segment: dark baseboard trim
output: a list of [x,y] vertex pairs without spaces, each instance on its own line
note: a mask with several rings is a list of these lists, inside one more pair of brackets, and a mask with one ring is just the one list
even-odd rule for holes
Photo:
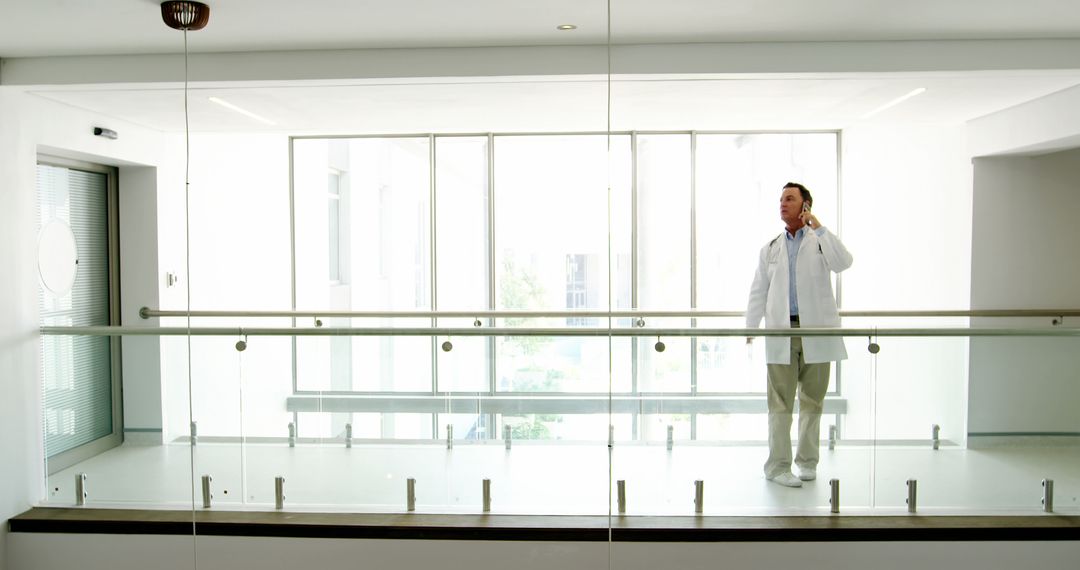
[[1080,437],[1080,432],[1066,431],[1064,432],[969,432],[967,437]]
[[609,532],[607,516],[461,515],[308,513],[232,511],[179,511],[62,508],[37,507],[9,520],[9,532],[34,533],[205,536],[439,540],[608,542],[749,542],[799,542],[1080,541],[1080,516],[1043,515],[1019,516],[820,516],[778,517],[612,517]]

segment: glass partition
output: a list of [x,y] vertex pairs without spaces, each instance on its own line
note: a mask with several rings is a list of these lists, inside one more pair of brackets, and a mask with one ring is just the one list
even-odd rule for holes
[[[165,425],[162,431],[130,431],[124,444],[79,461],[68,467],[48,473],[45,483],[46,493],[42,504],[61,507],[80,505],[100,508],[191,509],[193,499],[192,476],[192,455],[188,440],[188,432],[187,339],[183,337],[111,336],[111,342],[133,349],[145,348],[150,343],[161,343],[160,360],[167,370],[175,373],[161,379],[163,388],[169,391],[162,395],[164,401],[175,403],[167,411],[177,421]],[[42,338],[63,341],[70,339],[103,339],[108,337],[76,334],[46,334]],[[145,395],[133,389],[127,393],[127,403],[150,407],[157,403],[137,399]],[[133,368],[128,368],[128,383],[134,380]],[[159,371],[142,369],[143,373],[151,375]],[[80,487],[85,495],[79,497],[77,491]],[[43,364],[48,371],[52,364],[47,362]]]
[[[159,325],[217,330],[125,340],[132,353],[148,338],[159,344],[160,366],[125,376],[132,391],[153,383],[159,391],[161,442],[141,446],[132,441],[48,476],[48,505],[75,502],[75,473],[85,473],[94,504],[202,509],[204,482],[213,510],[308,511],[663,516],[902,514],[915,498],[918,514],[1039,513],[1044,480],[1054,480],[1056,512],[1080,510],[1080,452],[1076,451],[1074,337],[939,331],[960,326],[1057,327],[1038,322],[881,314],[934,301],[963,304],[967,287],[947,278],[948,295],[900,274],[935,238],[919,232],[917,253],[905,252],[898,231],[880,231],[873,186],[893,138],[860,124],[790,120],[743,128],[766,115],[756,98],[799,92],[822,81],[801,75],[780,78],[706,73],[646,77],[618,46],[625,38],[607,27],[609,5],[592,1],[575,15],[592,24],[581,70],[572,75],[402,79],[400,100],[387,104],[386,114],[415,118],[432,113],[426,129],[275,137],[241,160],[228,155],[248,134],[208,136],[196,141],[209,157],[195,169],[208,182],[192,186],[186,248],[188,290],[162,290],[162,304],[184,313],[219,309],[224,315],[161,318]],[[820,417],[804,400],[789,418],[772,409],[766,347],[791,331],[768,330],[748,344],[743,313],[763,246],[783,238],[779,194],[789,180],[813,189],[813,214],[836,235],[880,236],[857,244],[855,271],[829,277],[841,307],[870,307],[842,320],[847,357],[829,362]],[[799,488],[770,482],[765,465],[778,434],[791,440],[792,474],[815,467]],[[488,116],[473,99],[515,99],[519,107]],[[964,248],[964,226],[950,226],[947,248]],[[65,422],[51,411],[44,424],[51,435]],[[45,361],[45,388],[54,388],[50,368],[71,364]],[[936,262],[957,276],[950,249]],[[829,335],[810,331],[798,341],[810,343]],[[81,337],[55,334],[46,343]],[[840,504],[830,504],[836,480]]]
[[[908,478],[919,482],[921,512],[1026,511],[1044,478],[1056,481],[1057,509],[1075,508],[1074,449],[1067,409],[1071,339],[934,331],[969,325],[967,317],[876,315],[870,310],[844,318],[843,327],[870,332],[845,336],[848,358],[831,363],[820,424],[818,478],[792,490],[765,481],[769,425],[765,338],[746,344],[743,311],[759,249],[776,235],[776,185],[792,177],[815,181],[815,213],[827,228],[840,221],[836,133],[581,132],[295,138],[292,206],[265,204],[234,218],[225,237],[204,229],[223,222],[207,189],[193,193],[192,258],[192,309],[218,309],[232,316],[192,316],[190,325],[214,333],[125,339],[130,355],[158,342],[160,366],[129,375],[131,392],[155,383],[160,391],[162,445],[139,448],[132,442],[49,477],[49,503],[70,501],[78,468],[92,477],[98,504],[200,505],[203,475],[212,477],[213,503],[222,508],[275,509],[275,477],[284,477],[288,508],[398,513],[407,507],[407,481],[413,478],[417,511],[467,513],[482,507],[485,478],[497,513],[618,514],[620,480],[630,515],[692,515],[695,481],[707,486],[703,515],[828,513],[829,479],[839,479],[843,510],[893,514],[905,508]],[[1009,318],[971,325],[1067,330],[1059,325]],[[221,247],[243,236],[260,244],[249,251]],[[1000,481],[983,481],[958,489],[977,473],[1000,473]],[[271,253],[287,243],[295,255],[291,266]],[[921,329],[920,335],[876,335],[889,328]],[[188,318],[162,317],[161,326],[188,327]],[[273,278],[264,290],[258,276],[264,266]],[[797,414],[789,429],[793,443],[799,439]],[[150,483],[128,485],[132,472]],[[273,333],[244,334],[268,326]]]
[[[1053,482],[1055,512],[1074,512],[1077,507],[1077,483],[1080,472],[1080,452],[1067,428],[1070,405],[1061,398],[1072,390],[1073,356],[1078,347],[1076,338],[1058,338],[1006,336],[889,338],[880,340],[878,399],[878,448],[875,473],[877,491],[876,506],[883,510],[905,508],[910,479],[915,484],[919,513],[1030,513],[1042,506],[1045,479]],[[975,319],[978,326],[1003,326],[1007,328],[1046,328],[1050,319]]]
[[[924,52],[940,49],[954,68],[957,46],[911,44],[912,59],[879,56],[880,70],[840,53],[860,45],[826,45],[756,30],[697,29],[664,3],[586,1],[548,5],[549,15],[505,5],[494,18],[547,28],[555,35],[525,47],[495,35],[447,50],[402,45],[385,63],[386,77],[309,77],[306,81],[219,82],[194,86],[192,92],[227,92],[280,108],[284,123],[236,133],[190,113],[184,80],[184,162],[171,146],[108,156],[153,197],[117,215],[116,196],[84,202],[70,191],[118,184],[103,175],[46,163],[38,164],[38,245],[63,257],[39,266],[45,506],[164,509],[200,517],[203,511],[544,515],[606,517],[609,531],[628,517],[658,516],[659,525],[708,527],[710,517],[1080,514],[1080,389],[1074,365],[1080,334],[1063,316],[999,316],[969,307],[1068,305],[1074,273],[1045,271],[1071,254],[1042,247],[1060,236],[1031,231],[1072,221],[1066,208],[1023,209],[1031,202],[1059,203],[1071,189],[1073,155],[1010,157],[1070,140],[1003,142],[1015,108],[1031,114],[1078,80],[1064,65],[937,70]],[[765,246],[794,261],[778,207],[788,181],[813,191],[812,216],[851,247],[856,263],[828,280],[843,315],[840,330],[746,329],[747,298]],[[816,363],[822,407],[792,391],[798,409],[778,412],[767,346],[840,338],[847,357]],[[66,101],[100,107],[105,98],[76,89],[27,107]],[[40,148],[52,148],[62,128],[23,128]],[[168,315],[134,323],[133,308],[145,298]],[[448,30],[485,21],[465,8],[442,24]],[[768,459],[780,455],[794,478],[780,485]],[[1010,251],[995,236],[1034,233]],[[118,235],[120,220],[158,241]],[[896,57],[899,42],[876,42],[872,50]],[[805,38],[836,35],[810,21]],[[985,288],[1001,274],[1006,285],[988,295]],[[403,66],[417,54],[439,56]],[[77,390],[76,377],[95,381]]]
[[[213,503],[222,508],[275,509],[275,477],[284,477],[288,508],[398,513],[407,507],[407,481],[413,478],[417,511],[467,513],[482,507],[485,478],[497,513],[617,514],[620,480],[630,515],[691,515],[696,480],[708,489],[703,515],[828,513],[829,479],[840,480],[843,510],[887,514],[904,510],[910,478],[918,483],[920,513],[1028,511],[1045,478],[1055,480],[1058,511],[1076,507],[1075,446],[1067,419],[1072,339],[1017,335],[982,336],[979,326],[1069,330],[1066,326],[1018,319],[976,320],[970,333],[947,330],[968,325],[968,317],[847,315],[844,334],[848,358],[831,364],[820,424],[818,478],[792,490],[767,482],[763,473],[769,433],[765,339],[746,344],[742,311],[759,243],[744,238],[776,213],[768,180],[774,170],[817,179],[816,216],[840,216],[835,174],[836,133],[741,134],[628,132],[608,136],[585,132],[307,139],[294,140],[295,312],[261,314],[289,309],[289,287],[256,288],[256,265],[270,259],[263,251],[249,258],[221,247],[219,237],[192,226],[192,302],[233,316],[192,316],[191,327],[212,327],[211,335],[124,338],[131,355],[158,342],[160,367],[129,375],[131,393],[156,374],[162,417],[161,444],[139,447],[133,442],[48,477],[49,503],[65,504],[74,498],[74,473],[87,472],[97,504],[201,505],[202,476],[211,476]],[[279,244],[287,232],[277,208],[266,206],[239,220],[231,230]],[[193,214],[214,210],[206,195],[196,193]],[[162,317],[161,326],[188,327],[186,317]],[[876,334],[891,327],[922,330],[918,335]],[[751,214],[712,219],[731,208]],[[248,336],[244,331],[265,327],[277,332]],[[789,434],[799,440],[798,415]]]
[[[183,508],[202,505],[202,476],[209,476],[214,509],[275,509],[275,477],[284,477],[286,509],[401,513],[407,506],[407,479],[414,479],[417,512],[480,513],[487,479],[491,512],[499,514],[601,514],[606,510],[608,425],[615,426],[611,459],[612,507],[617,514],[620,480],[628,516],[691,516],[696,480],[705,483],[704,516],[828,514],[831,478],[840,481],[841,513],[894,515],[906,512],[911,492],[919,514],[1039,514],[1046,480],[1051,482],[1054,512],[1076,512],[1080,454],[1066,430],[1069,402],[1050,395],[1068,390],[1075,341],[1069,329],[983,335],[979,327],[956,334],[946,327],[870,327],[866,317],[851,317],[851,328],[869,331],[867,336],[846,336],[847,358],[834,367],[821,418],[817,478],[794,490],[768,482],[763,473],[769,425],[763,396],[663,393],[613,394],[611,399],[580,394],[524,393],[357,396],[321,393],[313,398],[290,391],[288,375],[290,326],[269,335],[238,337],[223,332],[191,336],[191,415],[185,410],[188,337],[160,336],[169,418],[159,443],[132,441],[49,475],[47,505],[74,505],[77,473],[85,473],[86,504],[98,507]],[[746,367],[765,386],[764,338],[750,345],[699,317],[702,339],[721,338],[743,342]],[[304,437],[293,420],[320,426],[344,425],[340,434]],[[467,324],[462,338],[492,340]],[[799,415],[789,433],[798,457]],[[457,347],[439,353],[440,362],[455,359]],[[616,336],[615,341],[656,338],[647,331],[636,337]],[[680,327],[652,327],[679,336]],[[397,436],[382,435],[390,422]],[[522,338],[538,338],[524,326]],[[913,337],[892,331],[919,330]],[[1045,426],[1039,433],[1023,426]]]
[[[916,479],[917,507],[929,510],[939,497],[936,480],[934,464],[944,467],[940,461],[965,446],[966,414],[964,403],[969,373],[969,339],[962,337],[875,337],[864,342],[875,342],[881,351],[871,357],[875,362],[876,382],[873,387],[875,452],[874,506],[880,509],[906,509],[908,479]],[[858,318],[844,320],[854,326],[881,326],[903,328],[967,326],[967,319]],[[958,501],[964,491],[956,486],[943,495]]]

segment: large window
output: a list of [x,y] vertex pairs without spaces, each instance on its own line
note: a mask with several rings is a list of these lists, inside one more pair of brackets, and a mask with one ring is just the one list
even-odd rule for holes
[[[781,231],[777,211],[780,189],[789,180],[805,183],[815,193],[815,210],[828,224],[837,221],[837,134],[831,133],[741,134],[679,133],[444,135],[293,140],[296,308],[358,311],[477,310],[744,309],[759,247]],[[764,355],[748,352],[742,339],[709,338],[633,339],[600,337],[469,337],[452,339],[452,352],[439,349],[444,340],[421,337],[306,339],[297,340],[297,393],[329,393],[507,396],[574,394],[583,399],[608,393],[687,396],[761,395],[764,388]],[[515,437],[561,438],[584,432],[606,438],[606,414],[486,416],[481,405],[479,415],[397,412],[336,414],[338,421],[304,418],[310,433],[333,436],[349,420],[360,437],[439,437],[449,421],[459,436],[496,437],[509,425]],[[627,416],[632,432],[645,439],[663,439],[670,424],[679,436],[731,437],[730,429],[757,435],[761,430],[736,416],[669,413],[661,408],[657,413]],[[574,316],[557,318],[344,319],[339,324],[394,326],[607,327],[607,319]],[[742,327],[741,319],[649,319],[652,327]],[[614,319],[613,326],[630,327],[631,319]]]
[[[813,192],[814,211],[825,224],[834,225],[838,220],[837,137],[832,133],[807,133],[803,134],[703,134],[696,137],[695,172],[697,228],[696,291],[698,307],[720,310],[744,311],[760,246],[782,232],[778,210],[780,189],[788,181],[801,182]],[[738,393],[760,392],[764,386],[765,368],[763,353],[748,354],[744,341],[738,338],[699,339],[697,349],[697,387],[699,392]],[[705,319],[698,325],[743,327],[743,319]],[[765,343],[755,343],[755,348],[760,351]]]
[[[553,311],[572,309],[606,310],[610,306],[630,306],[629,298],[620,298],[628,289],[630,275],[615,264],[628,253],[609,247],[609,234],[628,238],[630,220],[611,217],[609,210],[629,199],[628,179],[609,178],[609,158],[612,172],[626,172],[629,165],[629,136],[612,137],[610,154],[606,135],[548,136],[497,136],[495,152],[495,225],[494,229],[496,308]],[[609,342],[607,338],[556,337],[507,337],[498,339],[495,362],[498,392],[545,392],[606,393],[609,388]],[[623,356],[614,360],[620,364],[610,376],[611,389],[623,393],[631,388],[626,340],[617,338],[610,349]],[[505,326],[559,326],[568,322],[564,319],[504,319]],[[570,319],[570,324],[607,325],[596,319]]]
[[[490,198],[488,137],[437,137],[435,149],[435,241],[436,307],[452,310],[485,310],[491,306]],[[488,393],[491,387],[491,352],[495,340],[481,337],[454,338],[452,352],[437,350],[437,392]],[[439,326],[464,327],[473,326],[474,318],[438,319]]]

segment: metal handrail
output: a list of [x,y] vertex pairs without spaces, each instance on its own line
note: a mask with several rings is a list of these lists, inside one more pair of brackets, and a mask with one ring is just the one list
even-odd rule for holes
[[406,336],[435,337],[517,337],[528,336],[551,337],[835,337],[982,337],[1005,336],[1028,337],[1069,337],[1080,336],[1080,327],[1026,328],[983,328],[973,327],[937,328],[686,328],[608,328],[586,327],[547,328],[525,327],[309,327],[141,327],[119,326],[45,326],[40,329],[42,335],[121,336]]
[[[273,311],[161,310],[142,307],[139,313],[143,319],[159,317],[191,317],[195,318],[214,317],[262,317],[295,318],[299,317],[352,318],[549,318],[582,317],[617,318],[637,317],[668,318],[742,317],[746,312],[697,309],[667,310],[645,310],[635,309],[613,310],[572,310],[550,311],[515,310],[463,310],[447,311],[443,310],[381,311],[285,310]],[[840,317],[1076,317],[1080,317],[1080,309],[1004,309],[1000,310],[932,310],[910,311],[840,311]]]

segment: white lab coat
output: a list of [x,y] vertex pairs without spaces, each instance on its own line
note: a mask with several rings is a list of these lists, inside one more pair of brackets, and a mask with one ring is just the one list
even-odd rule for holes
[[[850,267],[854,259],[839,239],[826,229],[821,236],[807,227],[796,260],[796,284],[801,328],[840,327],[840,320],[830,277],[830,271],[838,273]],[[758,266],[750,293],[746,317],[746,328],[757,328],[764,316],[766,328],[790,328],[788,259],[784,233],[761,248]],[[846,359],[847,355],[842,337],[804,337],[802,341],[804,358],[807,363],[820,363]],[[790,364],[790,339],[786,337],[766,337],[766,359],[768,364]]]

